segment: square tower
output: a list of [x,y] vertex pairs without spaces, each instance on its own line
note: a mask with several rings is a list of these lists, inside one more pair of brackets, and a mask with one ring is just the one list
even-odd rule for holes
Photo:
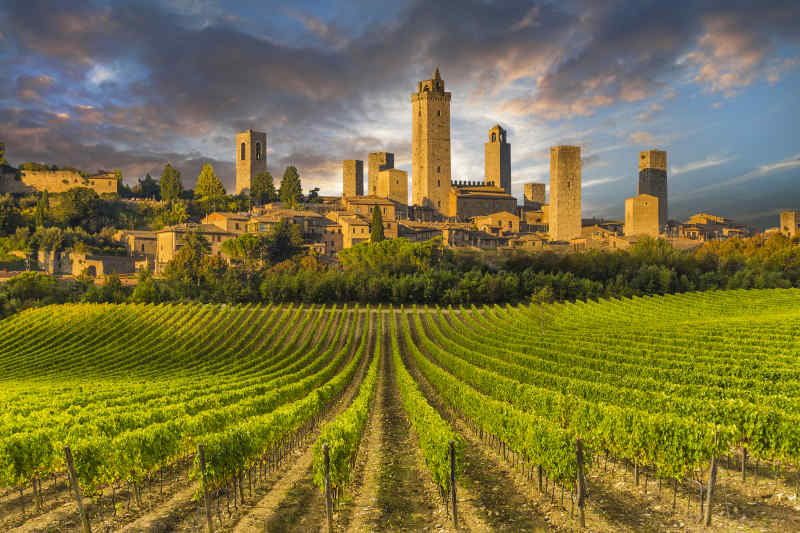
[[432,208],[438,213],[446,216],[450,191],[451,177],[450,118],[451,92],[445,92],[445,85],[437,68],[432,79],[418,82],[418,91],[411,94],[412,108],[412,204]]
[[654,196],[658,198],[659,208],[659,227],[662,231],[668,221],[667,166],[667,155],[666,151],[653,149],[639,153],[639,171],[638,194],[646,194]]
[[542,205],[546,203],[546,185],[543,183],[524,183],[524,207],[532,209],[540,209]]
[[342,172],[343,178],[343,197],[360,196],[364,195],[364,187],[363,174],[364,166],[362,160],[343,160]]
[[625,206],[625,221],[624,232],[625,236],[644,235],[654,237],[658,237],[661,229],[659,225],[658,199],[654,196],[646,194],[641,194],[634,197],[626,199]]
[[235,164],[236,172],[236,194],[244,193],[249,193],[252,181],[255,176],[267,170],[266,158],[267,141],[265,132],[258,132],[251,130],[236,134]]
[[550,159],[550,193],[549,216],[549,236],[551,241],[568,241],[581,235],[581,210],[581,152],[579,146],[557,146],[551,148]]
[[378,192],[379,172],[394,168],[394,154],[387,152],[375,152],[368,155],[368,186],[369,190],[368,194],[377,196]]
[[489,139],[485,146],[485,181],[487,184],[491,183],[498,187],[502,188],[507,194],[511,194],[511,176],[510,153],[510,145],[507,141],[506,136],[506,131],[500,125],[496,125],[489,130]]
[[795,237],[800,231],[800,212],[795,211],[780,212],[780,232],[787,237],[791,239]]
[[408,176],[407,172],[397,169],[390,169],[379,171],[377,191],[377,195],[399,203],[403,205],[408,205]]

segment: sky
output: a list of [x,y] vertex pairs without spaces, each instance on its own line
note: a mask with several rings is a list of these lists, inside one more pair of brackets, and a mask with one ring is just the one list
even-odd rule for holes
[[147,172],[158,177],[167,161],[180,169],[186,187],[193,188],[203,163],[211,162],[228,190],[233,190],[235,133],[249,128],[268,133],[268,168],[278,181],[286,165],[297,165],[305,190],[318,186],[323,194],[340,194],[342,159],[366,159],[369,152],[394,151],[397,168],[411,171],[411,92],[438,67],[451,94],[453,180],[482,180],[487,131],[497,122],[508,130],[512,163],[512,193],[521,198],[524,182],[549,180],[549,147],[565,143],[582,146],[583,217],[624,218],[624,200],[637,194],[637,152],[654,147],[668,151],[670,218],[684,220],[692,213],[709,212],[759,227],[778,225],[778,211],[800,208],[800,2],[796,1],[525,1],[339,0],[335,1],[87,0],[0,0],[0,137],[11,165],[34,161],[91,170],[120,168],[130,185]]

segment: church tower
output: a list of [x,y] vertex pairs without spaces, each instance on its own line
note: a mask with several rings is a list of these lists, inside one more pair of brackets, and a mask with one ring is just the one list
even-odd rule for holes
[[485,181],[487,184],[491,182],[494,186],[502,188],[506,194],[511,194],[511,174],[510,151],[510,145],[507,141],[506,132],[499,124],[489,130],[489,139],[485,146]]
[[235,163],[236,173],[236,195],[244,192],[249,193],[251,187],[252,179],[257,175],[266,171],[267,167],[266,162],[266,133],[248,130],[236,135]]
[[414,205],[430,207],[442,215],[447,216],[451,181],[450,118],[450,110],[451,92],[445,92],[445,86],[437,67],[433,79],[418,82],[418,91],[411,94],[412,108],[412,201]]

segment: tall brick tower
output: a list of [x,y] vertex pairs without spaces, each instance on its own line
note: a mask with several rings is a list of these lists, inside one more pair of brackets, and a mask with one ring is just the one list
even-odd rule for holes
[[510,152],[510,145],[506,139],[506,131],[500,125],[496,125],[489,130],[489,139],[485,146],[485,180],[487,183],[492,182],[496,186],[502,188],[507,194],[511,194],[511,175]]
[[567,241],[581,235],[581,152],[579,146],[557,146],[551,148],[550,159],[550,193],[549,216],[549,236],[551,241]]
[[236,173],[236,193],[240,195],[243,191],[249,193],[253,177],[260,173],[265,172],[267,168],[266,161],[266,154],[267,144],[266,133],[248,130],[236,135],[235,163]]
[[658,198],[659,227],[661,232],[668,221],[667,169],[667,155],[666,151],[652,149],[639,153],[639,171],[638,194],[647,194]]
[[343,160],[343,197],[361,196],[364,194],[363,179],[363,160]]
[[375,152],[368,155],[368,195],[378,195],[379,177],[379,173],[382,171],[392,169],[394,168],[394,154],[387,152]]
[[431,207],[442,215],[447,215],[451,180],[450,119],[450,110],[451,92],[445,92],[445,85],[437,68],[432,79],[418,82],[418,91],[411,94],[412,108],[412,201],[414,205]]

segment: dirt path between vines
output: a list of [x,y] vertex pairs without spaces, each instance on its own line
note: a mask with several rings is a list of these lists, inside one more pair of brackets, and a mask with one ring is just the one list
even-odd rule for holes
[[233,527],[224,527],[220,531],[233,531],[237,533],[251,533],[267,531],[300,531],[307,532],[320,530],[323,525],[326,512],[321,492],[313,483],[313,445],[323,425],[334,418],[351,404],[356,395],[368,367],[377,337],[374,321],[369,336],[365,358],[353,380],[322,423],[317,426],[302,449],[302,453],[294,462],[288,472],[279,479],[261,499],[251,507],[240,510],[240,516]]

